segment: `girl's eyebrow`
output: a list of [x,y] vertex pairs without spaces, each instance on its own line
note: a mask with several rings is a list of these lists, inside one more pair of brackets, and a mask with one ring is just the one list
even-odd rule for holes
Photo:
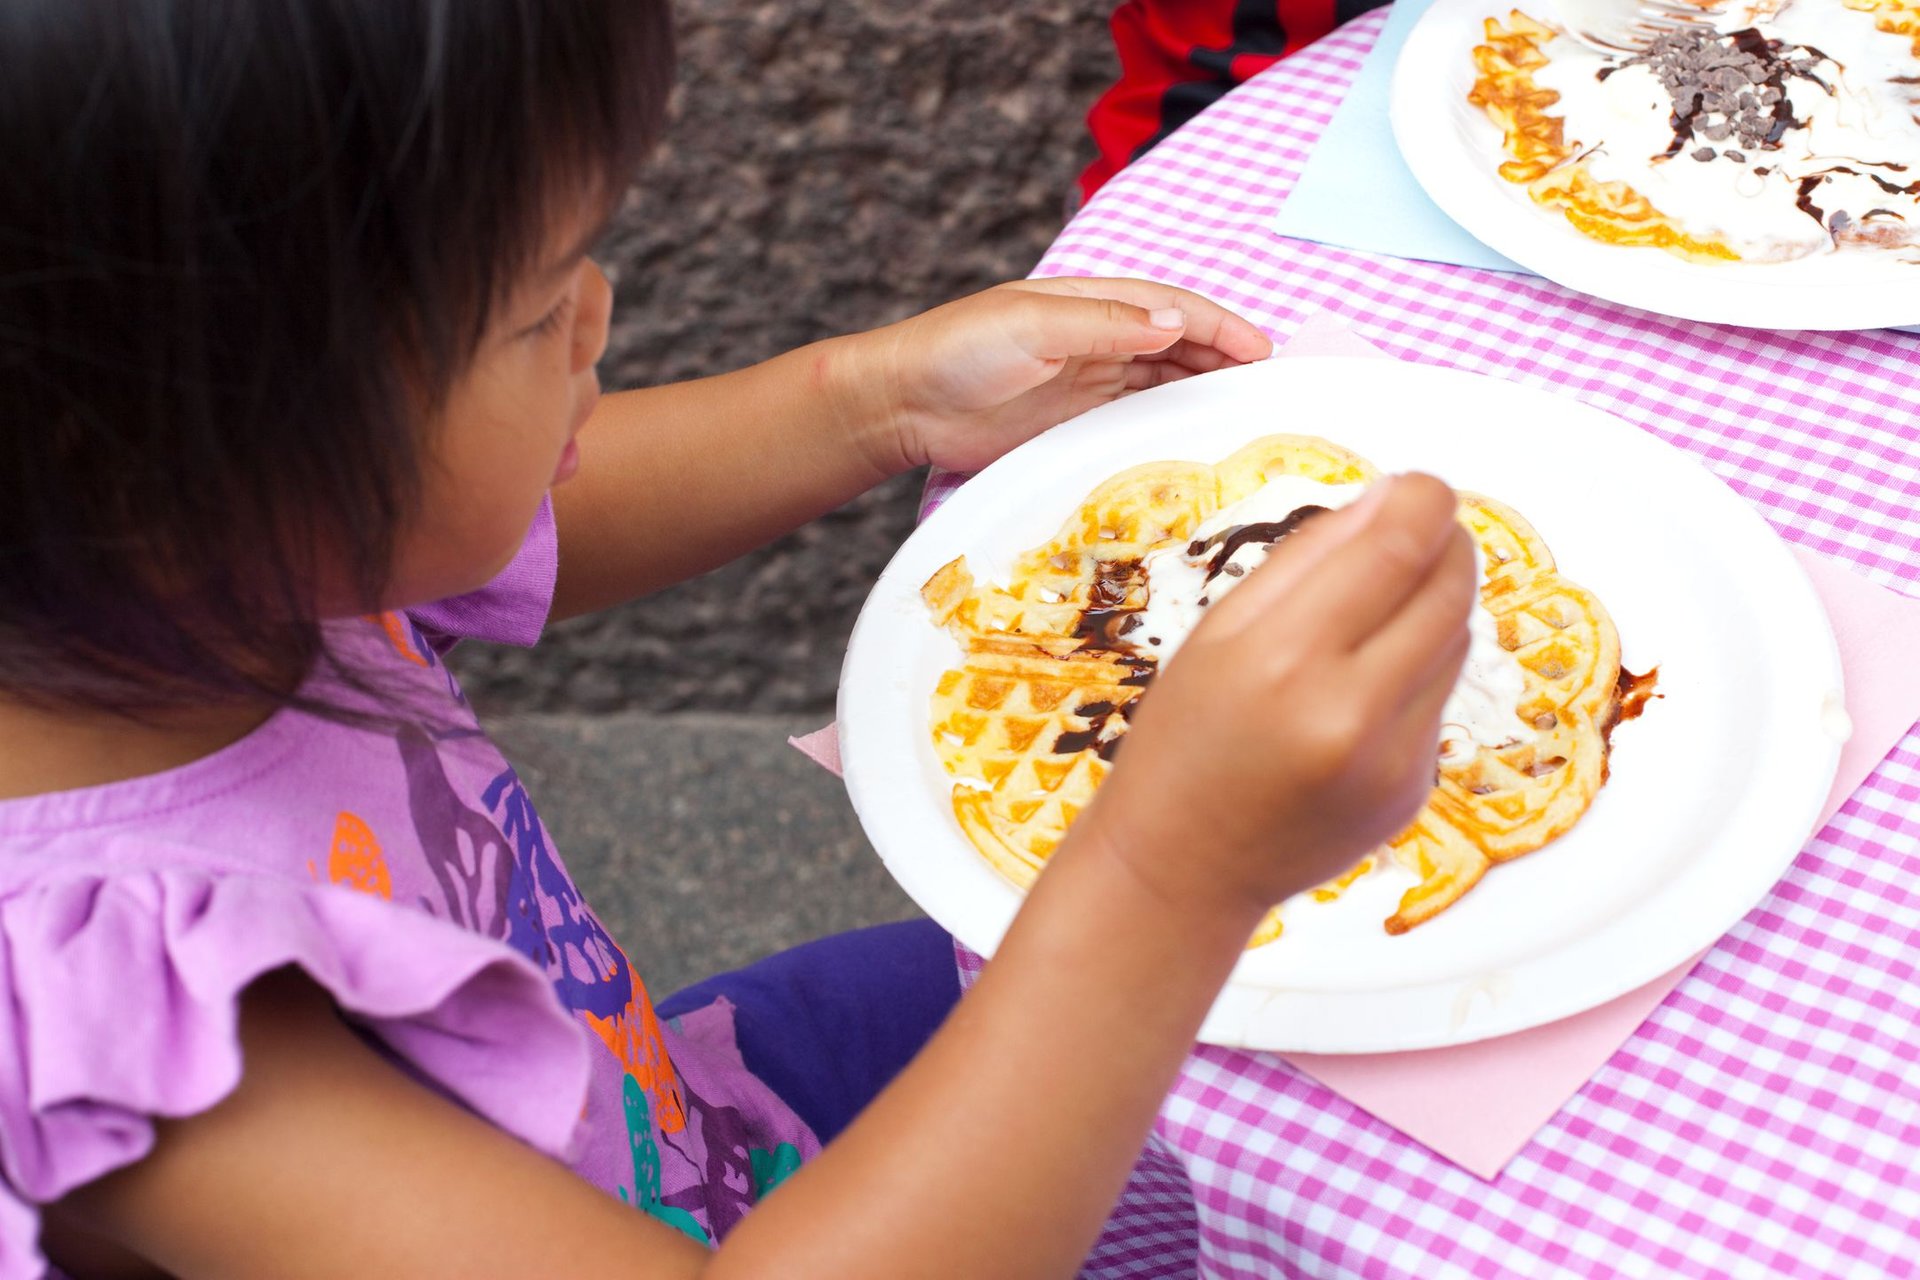
[[543,273],[541,278],[543,284],[554,283],[575,269],[580,261],[597,242],[606,234],[613,220],[613,216],[610,212],[599,220],[570,248],[557,258]]

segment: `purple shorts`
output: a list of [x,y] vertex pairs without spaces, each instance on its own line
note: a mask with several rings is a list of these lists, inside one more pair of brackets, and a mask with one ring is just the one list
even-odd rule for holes
[[919,919],[831,935],[688,987],[658,1003],[657,1015],[669,1019],[702,1007],[724,995],[735,1007],[736,1038],[745,1064],[803,1119],[825,1145],[888,1084],[929,1039],[959,998],[959,982],[951,936],[928,919]]

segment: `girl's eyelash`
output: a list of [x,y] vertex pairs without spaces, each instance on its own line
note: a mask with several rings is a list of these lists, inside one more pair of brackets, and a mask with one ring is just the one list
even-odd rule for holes
[[527,332],[531,336],[539,336],[551,334],[562,327],[570,310],[573,299],[569,297],[563,299],[558,303]]

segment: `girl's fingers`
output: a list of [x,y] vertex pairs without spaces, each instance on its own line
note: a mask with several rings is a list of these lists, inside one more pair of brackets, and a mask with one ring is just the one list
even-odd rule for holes
[[[1318,570],[1326,557],[1364,529],[1371,510],[1383,498],[1394,479],[1386,477],[1349,507],[1305,521],[1272,551],[1268,559],[1223,600],[1206,612],[1205,623],[1223,638],[1243,629],[1271,627],[1275,611],[1284,609],[1299,585]],[[1309,628],[1315,624],[1313,619],[1302,619]]]
[[1439,649],[1439,661],[1430,665],[1427,675],[1396,710],[1386,729],[1387,740],[1406,753],[1406,769],[1430,787],[1434,779],[1438,757],[1439,729],[1444,706],[1453,689],[1469,643],[1464,635]]
[[1195,369],[1181,362],[1141,357],[1128,362],[1124,369],[1123,379],[1126,390],[1139,390],[1187,378],[1211,370],[1204,368]]
[[[1442,708],[1458,681],[1470,646],[1470,637],[1463,627],[1436,640],[1429,650],[1410,661],[1402,670],[1403,680],[1399,690],[1395,718],[1399,731],[1430,745],[1435,744]],[[1363,673],[1357,678],[1365,680],[1371,677]]]
[[1139,391],[1190,376],[1191,372],[1169,362],[1133,361],[1125,369],[1123,384],[1126,391]]
[[[1286,595],[1283,605],[1287,615],[1303,624],[1331,630],[1328,637],[1348,650],[1357,650],[1401,610],[1428,579],[1460,530],[1455,517],[1458,502],[1452,490],[1431,475],[1413,473],[1383,480],[1344,513],[1349,531]],[[1264,564],[1229,599],[1250,588],[1266,569]]]
[[1160,362],[1180,366],[1185,373],[1209,372],[1241,363],[1215,348],[1183,339],[1164,351],[1144,354],[1135,358],[1142,362]]
[[1479,594],[1471,538],[1458,524],[1429,576],[1417,587],[1404,606],[1358,647],[1357,656],[1362,680],[1386,702],[1397,701],[1411,687],[1423,685],[1433,676],[1436,666],[1443,667],[1447,686],[1457,678],[1460,663],[1451,657],[1456,649],[1464,656],[1469,614]]
[[1147,309],[1176,307],[1186,316],[1185,339],[1218,351],[1237,364],[1265,359],[1273,353],[1273,343],[1261,330],[1237,314],[1191,291],[1146,280],[1069,277],[1055,277],[1041,280],[1022,281],[1007,287],[1021,291],[1119,300]]
[[1163,351],[1181,339],[1186,323],[1184,314],[1175,308],[1150,308],[1111,298],[1076,297],[1044,292],[1020,291],[1010,294],[1001,328],[1025,357],[1049,362],[1078,357],[1132,355]]

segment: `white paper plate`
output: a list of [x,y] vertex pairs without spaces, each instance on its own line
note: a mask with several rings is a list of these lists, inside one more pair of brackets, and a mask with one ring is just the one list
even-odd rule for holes
[[[1579,234],[1560,214],[1535,205],[1521,186],[1502,179],[1495,170],[1503,156],[1500,131],[1466,98],[1475,76],[1471,50],[1484,41],[1483,21],[1511,10],[1511,0],[1436,0],[1411,31],[1393,72],[1389,113],[1401,156],[1434,203],[1480,241],[1549,280],[1612,302],[1686,319],[1756,328],[1842,330],[1875,328],[1920,323],[1920,295],[1914,267],[1874,253],[1844,252],[1777,264],[1695,263],[1656,249],[1610,245]],[[1553,19],[1552,0],[1524,10],[1543,20]]]
[[1386,471],[1423,470],[1512,504],[1536,525],[1568,577],[1595,591],[1616,620],[1628,668],[1660,667],[1659,700],[1615,733],[1611,780],[1574,831],[1541,851],[1491,871],[1476,889],[1438,918],[1396,939],[1380,927],[1411,877],[1397,869],[1364,879],[1336,903],[1291,902],[1282,939],[1243,956],[1201,1033],[1211,1043],[1316,1052],[1369,1052],[1453,1044],[1523,1029],[1588,1009],[1649,981],[1713,942],[1767,893],[1806,839],[1833,778],[1845,722],[1838,652],[1819,600],[1787,548],[1743,501],[1692,460],[1633,427],[1575,401],[1495,379],[1384,360],[1293,358],[1216,373],[1142,393],[1082,416],[1013,451],[959,491],[908,539],[876,584],[852,634],[838,701],[841,750],[851,799],[873,844],[908,895],[970,948],[992,954],[1021,898],[968,844],[949,808],[950,783],[931,747],[928,695],[959,647],[932,623],[917,593],[927,577],[959,553],[997,573],[1020,551],[1047,540],[1097,482],[1131,464],[1170,457],[1216,462],[1250,439],[1281,429],[1314,431],[1358,451]]

